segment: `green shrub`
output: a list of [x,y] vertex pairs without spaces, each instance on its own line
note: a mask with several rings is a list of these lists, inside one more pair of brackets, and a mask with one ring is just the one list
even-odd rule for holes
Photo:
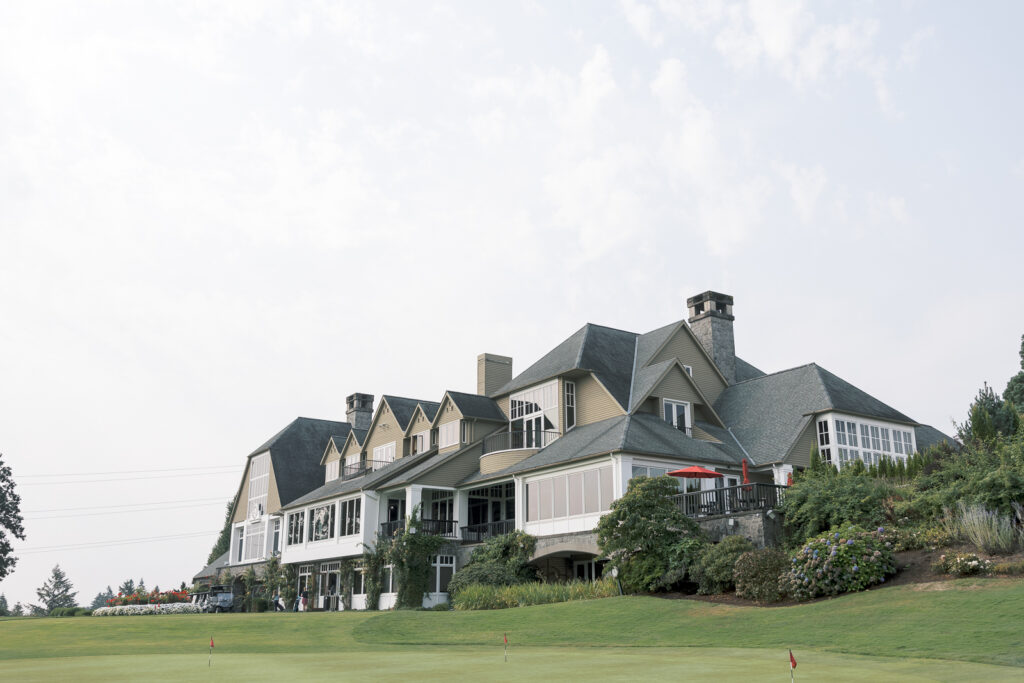
[[671,497],[679,492],[676,479],[666,476],[650,478],[641,476],[629,479],[627,494],[612,503],[610,512],[602,517],[598,524],[598,544],[603,554],[609,558],[609,565],[618,570],[620,580],[629,590],[650,591],[664,588],[664,578],[670,571],[670,554],[675,545],[687,537],[702,537],[699,527],[681,511]]
[[473,584],[496,586],[507,586],[538,581],[537,570],[529,562],[536,548],[536,538],[518,530],[503,535],[490,538],[473,551],[470,561],[453,575],[448,587],[449,595],[454,596],[466,586]]
[[451,611],[452,607],[449,603],[445,602],[446,603],[440,603],[436,604],[429,609],[432,611]]
[[259,613],[266,612],[269,606],[269,600],[265,598],[260,597],[253,600],[253,611]]
[[794,546],[831,528],[850,523],[873,529],[886,523],[886,510],[898,496],[894,487],[887,481],[873,478],[862,466],[847,467],[838,473],[833,466],[825,465],[818,471],[808,470],[798,475],[794,484],[787,489],[782,508],[785,515],[785,526],[788,542]]
[[617,583],[609,577],[596,581],[575,581],[567,583],[527,583],[505,586],[474,584],[464,586],[452,599],[454,610],[482,610],[497,609],[610,597],[618,595]]
[[885,527],[879,538],[890,544],[888,547],[895,552],[928,548],[933,550],[942,547],[946,547],[956,541],[956,537],[943,525],[934,525],[919,527]]
[[714,594],[723,593],[731,590],[735,587],[733,570],[738,557],[747,552],[754,550],[753,543],[741,536],[727,536],[718,543],[709,546],[692,566],[692,577],[698,582],[698,594]]
[[994,563],[990,568],[989,571],[994,574],[1015,576],[1024,574],[1024,560],[1019,561]]
[[75,609],[73,616],[92,616],[92,610],[87,608],[80,607]]
[[776,602],[784,597],[779,591],[780,576],[786,571],[790,558],[779,548],[765,548],[744,553],[737,558],[733,572],[737,596],[743,598],[765,603]]
[[971,553],[951,553],[942,555],[938,561],[933,565],[933,570],[938,573],[965,576],[975,575],[987,573],[991,568],[992,563]]
[[809,541],[790,558],[790,567],[779,579],[780,592],[802,601],[821,596],[835,595],[860,590],[885,581],[885,577],[895,573],[895,561],[893,553],[881,536],[885,529],[870,532],[854,525],[845,525],[840,528],[830,530],[827,534]]
[[683,539],[672,546],[668,554],[668,569],[661,581],[663,587],[670,588],[686,580],[694,581],[693,576],[694,566],[707,550],[709,543],[702,537],[691,536]]

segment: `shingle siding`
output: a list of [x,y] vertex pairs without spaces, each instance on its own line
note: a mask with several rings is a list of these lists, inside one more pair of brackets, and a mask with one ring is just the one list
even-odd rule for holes
[[651,395],[659,399],[663,398],[688,402],[692,404],[699,404],[704,402],[690,383],[683,375],[683,371],[677,366],[672,368],[653,390]]
[[810,461],[810,452],[815,444],[815,421],[811,420],[796,441],[789,451],[784,462],[799,467],[809,467]]

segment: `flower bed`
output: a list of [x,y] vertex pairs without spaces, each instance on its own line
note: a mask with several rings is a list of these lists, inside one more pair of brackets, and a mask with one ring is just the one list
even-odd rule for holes
[[168,614],[191,614],[203,612],[200,606],[189,603],[171,603],[173,604],[118,605],[100,608],[93,611],[92,616],[122,616]]
[[972,553],[951,553],[942,555],[934,567],[937,572],[947,574],[965,576],[988,573],[992,567],[992,563]]
[[790,569],[780,577],[780,591],[798,600],[806,600],[821,596],[835,595],[860,590],[885,581],[885,577],[895,573],[895,561],[890,542],[884,540],[884,529],[880,527],[877,531],[870,532],[853,525],[848,525],[832,530],[824,536],[809,541],[790,559]]
[[161,604],[165,605],[179,603],[185,603],[189,601],[189,595],[188,591],[173,591],[157,592],[159,591],[126,594],[118,593],[117,596],[107,600],[107,606]]

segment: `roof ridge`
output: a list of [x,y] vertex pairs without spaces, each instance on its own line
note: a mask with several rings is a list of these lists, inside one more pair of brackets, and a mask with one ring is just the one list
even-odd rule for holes
[[[821,373],[823,368],[815,363],[811,362],[808,367],[812,367],[825,394],[830,409],[835,409],[835,401],[828,385]],[[866,394],[868,392],[862,392]]]
[[609,330],[621,332],[629,334],[640,334],[632,331],[600,324],[587,322],[585,326],[589,326],[596,327]]
[[580,368],[583,352],[584,348],[585,349],[590,330],[593,324],[589,323],[586,323],[583,328],[583,337],[580,343],[576,358],[574,365],[575,368]]
[[814,361],[801,365],[776,371],[772,373],[767,373],[757,377],[751,378],[737,382],[729,386],[736,386],[738,385],[761,380],[778,375],[810,367],[814,367],[821,368]]

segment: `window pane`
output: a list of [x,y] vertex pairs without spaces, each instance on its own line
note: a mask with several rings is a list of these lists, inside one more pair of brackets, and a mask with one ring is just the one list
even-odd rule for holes
[[609,510],[613,497],[613,476],[611,467],[604,467],[599,470],[600,476],[600,510],[603,511]]
[[597,470],[589,470],[584,472],[584,509],[585,513],[591,513],[598,512],[600,508],[599,475]]
[[552,483],[551,479],[546,479],[539,482],[539,519],[544,520],[552,518]]
[[440,581],[439,588],[440,592],[448,592],[448,586],[454,572],[454,567],[448,566],[442,566],[440,569]]
[[[568,485],[569,489],[568,500],[569,507],[568,512],[569,515],[578,515],[583,513],[583,473],[573,473],[568,475]],[[637,468],[633,467],[635,476]]]
[[552,482],[553,488],[553,518],[561,518],[566,516],[566,475],[560,475],[553,478]]
[[532,482],[526,485],[527,497],[527,517],[528,521],[535,521],[539,519],[539,487],[537,482]]

